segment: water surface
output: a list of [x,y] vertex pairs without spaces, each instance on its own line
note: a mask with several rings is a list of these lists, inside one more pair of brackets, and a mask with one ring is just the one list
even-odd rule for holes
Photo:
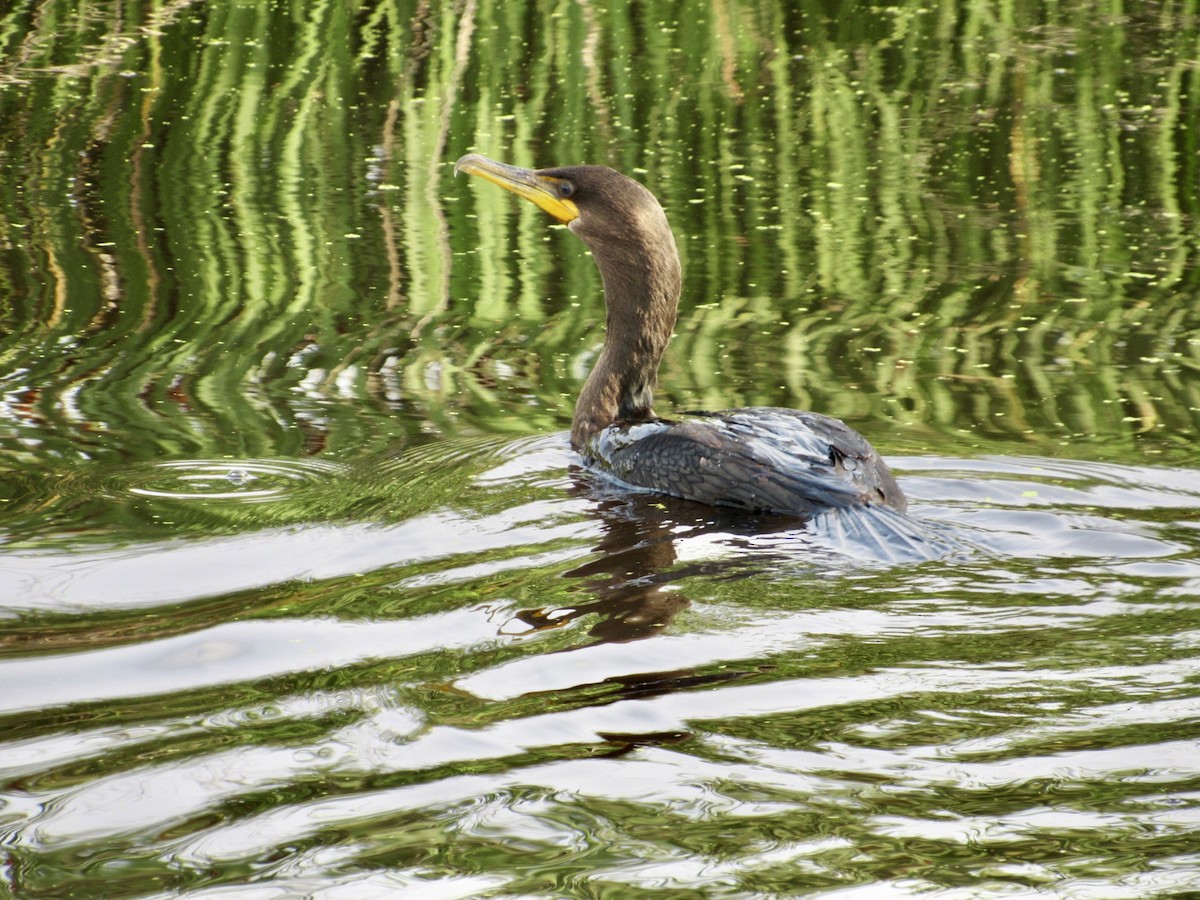
[[[1200,284],[1196,186],[1200,181],[1200,13],[1194,4],[911,3],[882,7],[814,3],[458,3],[241,4],[17,2],[0,22],[0,884],[15,897],[883,897],[1168,897],[1200,892]],[[565,438],[573,400],[603,337],[600,281],[581,245],[532,206],[450,172],[466,151],[528,165],[605,162],[640,178],[664,201],[685,261],[681,322],[661,372],[659,410],[764,405],[807,407],[847,419],[893,462],[933,557],[868,558],[812,523],[743,515],[619,489],[580,470]]]

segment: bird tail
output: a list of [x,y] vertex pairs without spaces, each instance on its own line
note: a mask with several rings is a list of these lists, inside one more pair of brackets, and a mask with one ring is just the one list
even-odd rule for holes
[[814,516],[812,520],[814,534],[820,542],[841,553],[888,563],[916,562],[942,558],[964,548],[944,534],[932,523],[922,521],[886,507],[872,506],[848,506],[828,509]]

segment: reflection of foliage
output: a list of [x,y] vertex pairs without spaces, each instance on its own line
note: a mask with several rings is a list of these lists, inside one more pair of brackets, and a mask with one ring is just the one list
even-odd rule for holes
[[[865,15],[852,4],[681,1],[673,6],[506,4],[483,0],[436,4],[393,1],[373,4],[245,5],[18,4],[0,23],[0,243],[0,362],[9,420],[35,424],[44,442],[23,455],[273,455],[386,445],[412,429],[535,431],[562,427],[602,317],[598,281],[580,246],[507,196],[444,182],[454,157],[473,148],[525,165],[598,160],[638,173],[667,204],[688,266],[684,317],[663,374],[664,405],[811,404],[859,422],[890,420],[901,427],[885,450],[1018,439],[1048,452],[1057,443],[1094,435],[1097,453],[1124,453],[1139,434],[1158,451],[1195,441],[1200,351],[1195,185],[1200,181],[1200,54],[1196,16],[1172,5],[1118,19],[1093,2],[1064,8],[1028,3],[899,4]],[[0,438],[16,450],[22,426]]]

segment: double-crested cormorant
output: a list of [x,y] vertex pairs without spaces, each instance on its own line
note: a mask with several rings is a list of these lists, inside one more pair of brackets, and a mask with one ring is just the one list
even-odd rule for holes
[[628,484],[703,503],[805,517],[831,508],[884,507],[903,513],[907,501],[885,463],[861,435],[838,420],[816,413],[777,408],[743,408],[714,413],[688,413],[672,420],[656,417],[651,404],[658,367],[674,327],[681,287],[681,265],[674,238],[660,203],[643,185],[607,166],[575,166],[535,170],[513,167],[472,153],[459,159],[454,170],[477,175],[537,204],[577,235],[591,251],[602,278],[607,311],[607,333],[603,348],[578,398],[571,431],[571,443],[588,465]]

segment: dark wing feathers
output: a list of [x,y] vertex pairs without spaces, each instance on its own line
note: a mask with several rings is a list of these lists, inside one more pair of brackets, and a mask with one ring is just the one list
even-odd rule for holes
[[827,508],[879,505],[903,511],[907,503],[887,467],[862,436],[837,420],[815,414],[782,409],[758,408],[692,416],[677,422],[663,421],[607,428],[591,448],[595,463],[626,483],[709,504],[806,516]]

